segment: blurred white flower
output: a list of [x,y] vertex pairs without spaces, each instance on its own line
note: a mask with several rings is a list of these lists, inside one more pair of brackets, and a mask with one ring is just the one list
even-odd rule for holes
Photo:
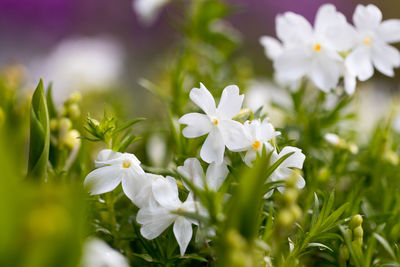
[[121,254],[117,251],[108,246],[109,245],[102,240],[97,238],[91,237],[85,243],[83,247],[83,253],[82,258],[80,264],[81,267],[97,267],[101,266],[114,267],[130,267],[128,260]]
[[[271,158],[272,164],[274,163],[284,156],[290,153],[295,152],[284,160],[271,175],[269,178],[270,181],[280,181],[285,180],[295,174],[295,170],[292,168],[302,169],[305,158],[305,156],[299,148],[287,146],[281,150],[279,154],[274,151]],[[297,182],[297,187],[300,189],[304,188],[305,184],[304,178],[298,173]],[[278,191],[282,192],[284,188],[282,187],[278,187]],[[267,194],[269,195],[272,193],[271,191]]]
[[83,38],[68,39],[64,40],[46,57],[35,63],[43,78],[48,81],[53,81],[53,95],[56,103],[60,105],[72,92],[82,90],[94,90],[105,89],[111,86],[118,78],[122,70],[124,57],[122,49],[116,41],[110,38],[104,37],[81,37]]
[[339,13],[333,5],[329,4],[325,4],[320,7],[316,16],[314,29],[304,17],[291,12],[287,12],[276,19],[276,29],[278,38],[282,41],[282,44],[270,37],[262,37],[260,41],[264,45],[267,54],[274,62],[274,66],[278,80],[294,83],[298,81],[305,76],[311,79],[316,86],[324,91],[328,91],[336,86],[340,77],[343,73],[343,59],[337,52],[344,51],[350,48],[352,43],[349,36],[352,34],[352,28],[347,22],[343,14]]
[[339,136],[333,133],[328,133],[324,135],[324,139],[329,143],[334,146],[337,146],[340,142],[341,140]]
[[[104,149],[98,153],[98,159],[95,163],[97,168],[87,175],[84,182],[84,186],[89,190],[92,195],[102,194],[114,190],[122,181],[122,187],[125,194],[135,203],[135,198],[143,182],[143,175],[145,174],[143,170],[140,166],[140,162],[134,154],[116,152],[109,149]],[[133,179],[132,183],[128,182]]]
[[133,0],[132,5],[132,6],[138,17],[140,21],[144,24],[149,25],[155,22],[156,18],[158,17],[161,10],[170,0]]
[[251,167],[253,162],[256,158],[257,154],[261,155],[264,145],[268,152],[272,151],[274,148],[270,142],[274,138],[281,133],[276,131],[275,130],[271,123],[269,123],[268,119],[264,119],[262,122],[259,120],[247,121],[244,123],[245,135],[245,140],[246,146],[242,149],[236,151],[247,151],[243,159],[243,160],[247,165]]
[[149,159],[153,165],[158,167],[163,165],[162,164],[165,162],[165,158],[167,153],[167,148],[165,136],[164,136],[160,134],[156,133],[151,135],[147,142],[146,149],[147,154],[149,158]]
[[152,189],[153,195],[159,205],[152,205],[140,209],[136,218],[138,223],[142,224],[140,231],[143,236],[147,239],[154,239],[164,232],[171,224],[174,224],[173,231],[180,248],[181,255],[184,255],[187,247],[192,237],[193,232],[192,223],[196,224],[198,223],[176,213],[178,211],[190,212],[194,213],[196,210],[196,203],[193,199],[193,195],[190,193],[185,202],[182,202],[179,197],[178,187],[174,178],[167,176],[166,179],[159,179],[152,183]]
[[391,19],[382,22],[382,12],[374,5],[370,4],[366,6],[358,5],[353,15],[353,22],[355,26],[355,30],[353,36],[353,40],[355,44],[354,48],[346,58],[345,65],[350,74],[357,77],[360,81],[364,81],[372,77],[374,73],[374,67],[383,74],[389,76],[394,76],[393,68],[400,66],[400,52],[394,47],[387,44],[391,43],[400,42],[400,19]]
[[231,119],[238,114],[241,108],[244,96],[239,94],[239,88],[235,85],[227,86],[223,91],[219,104],[217,108],[213,97],[204,85],[200,83],[200,88],[193,88],[190,93],[191,100],[205,112],[205,114],[195,113],[190,113],[183,116],[179,119],[179,123],[189,125],[181,131],[186,138],[194,138],[208,134],[200,152],[200,157],[208,163],[214,162],[217,164],[222,164],[225,149],[225,145],[230,150],[243,148],[243,140],[244,130],[242,124]]
[[[201,165],[198,159],[194,158],[189,158],[184,161],[184,166],[179,166],[177,169],[179,173],[184,177],[192,182],[196,186],[199,188],[204,189],[204,182],[210,190],[217,191],[220,187],[227,176],[229,172],[227,167],[225,163],[219,164],[212,163],[209,165],[205,175]],[[186,184],[184,185],[190,190]]]

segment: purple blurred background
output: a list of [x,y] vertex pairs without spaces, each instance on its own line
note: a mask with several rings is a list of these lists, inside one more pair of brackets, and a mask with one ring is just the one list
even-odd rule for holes
[[[15,59],[26,64],[33,58],[45,55],[63,39],[79,36],[89,36],[108,35],[119,41],[126,52],[126,58],[136,66],[131,72],[134,76],[139,77],[144,74],[154,59],[168,47],[177,36],[176,32],[170,24],[168,19],[176,13],[170,5],[163,9],[160,17],[150,26],[144,26],[139,22],[133,9],[131,0],[0,0],[0,65],[9,60]],[[244,50],[252,60],[260,60],[260,56],[263,52],[258,42],[259,37],[266,34],[274,35],[274,19],[276,14],[288,11],[294,11],[312,20],[319,6],[324,3],[332,3],[351,20],[351,14],[357,4],[375,3],[382,11],[385,18],[399,17],[400,1],[396,0],[381,0],[377,1],[355,0],[338,0],[332,1],[311,0],[229,0],[240,8],[230,19],[232,23],[244,36]]]

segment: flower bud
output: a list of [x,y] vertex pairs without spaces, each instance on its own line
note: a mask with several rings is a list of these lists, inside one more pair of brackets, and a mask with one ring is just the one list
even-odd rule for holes
[[68,108],[68,113],[70,117],[74,119],[79,117],[81,113],[78,104],[74,103],[75,104],[71,104]]
[[284,227],[288,227],[291,226],[295,219],[293,215],[292,211],[286,208],[284,209],[280,210],[277,216],[277,223],[282,226]]
[[68,131],[68,132],[64,140],[62,140],[65,145],[71,149],[72,149],[76,146],[80,145],[81,140],[78,138],[80,135],[80,133],[76,130],[75,129]]
[[349,260],[350,256],[349,251],[346,245],[342,244],[339,249],[339,256],[342,261],[347,262],[345,261]]
[[356,214],[358,215],[353,216],[350,222],[350,226],[351,228],[355,228],[362,225],[363,220],[361,215],[360,214]]
[[81,101],[82,97],[81,93],[79,91],[75,91],[77,92],[73,92],[70,96],[69,99],[68,99],[71,104],[74,103],[79,103]]
[[294,204],[289,207],[291,208],[289,208],[295,221],[299,219],[300,219],[301,215],[302,215],[302,211],[300,207],[298,205]]
[[56,119],[51,119],[50,122],[50,130],[53,132],[57,130],[59,125],[59,121]]
[[354,229],[353,231],[354,239],[361,238],[363,237],[363,228],[360,226],[359,226],[355,228]]
[[284,201],[288,204],[291,204],[295,202],[298,196],[298,190],[297,190],[294,188],[287,188],[284,192],[282,196]]

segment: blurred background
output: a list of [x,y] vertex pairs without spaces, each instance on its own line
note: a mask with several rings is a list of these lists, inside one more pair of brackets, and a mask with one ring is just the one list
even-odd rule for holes
[[[22,63],[27,71],[28,87],[33,88],[41,76],[47,81],[54,81],[54,93],[56,102],[61,103],[75,87],[82,88],[82,83],[92,88],[103,88],[115,86],[130,93],[133,109],[142,111],[144,116],[148,115],[147,94],[138,83],[139,78],[145,77],[150,80],[157,72],[157,66],[166,58],[162,56],[175,46],[181,36],[177,27],[183,15],[181,8],[185,1],[151,0],[138,0],[136,5],[130,0],[108,1],[104,0],[0,0],[0,66],[9,63]],[[286,0],[229,0],[233,7],[228,20],[241,37],[242,43],[237,53],[249,58],[254,71],[257,77],[271,77],[271,63],[263,55],[263,50],[257,41],[261,35],[274,35],[275,16],[286,11],[294,11],[313,21],[317,8],[324,3],[332,3],[350,19],[356,4],[374,3],[381,9],[385,19],[399,17],[400,1],[394,0],[365,1],[347,0],[326,1],[322,0],[300,0],[296,1]],[[155,10],[146,10],[146,1],[148,5],[154,2],[161,2]],[[390,90],[394,90],[396,86],[389,84]],[[384,82],[392,80],[388,78]]]

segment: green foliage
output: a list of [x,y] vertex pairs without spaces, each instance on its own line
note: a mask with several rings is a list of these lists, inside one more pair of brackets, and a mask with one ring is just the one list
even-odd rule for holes
[[40,81],[33,95],[31,104],[30,121],[30,143],[29,150],[28,173],[28,177],[36,179],[44,180],[47,175],[47,167],[49,154],[50,134],[49,121],[49,117],[46,100],[44,92],[42,79]]

